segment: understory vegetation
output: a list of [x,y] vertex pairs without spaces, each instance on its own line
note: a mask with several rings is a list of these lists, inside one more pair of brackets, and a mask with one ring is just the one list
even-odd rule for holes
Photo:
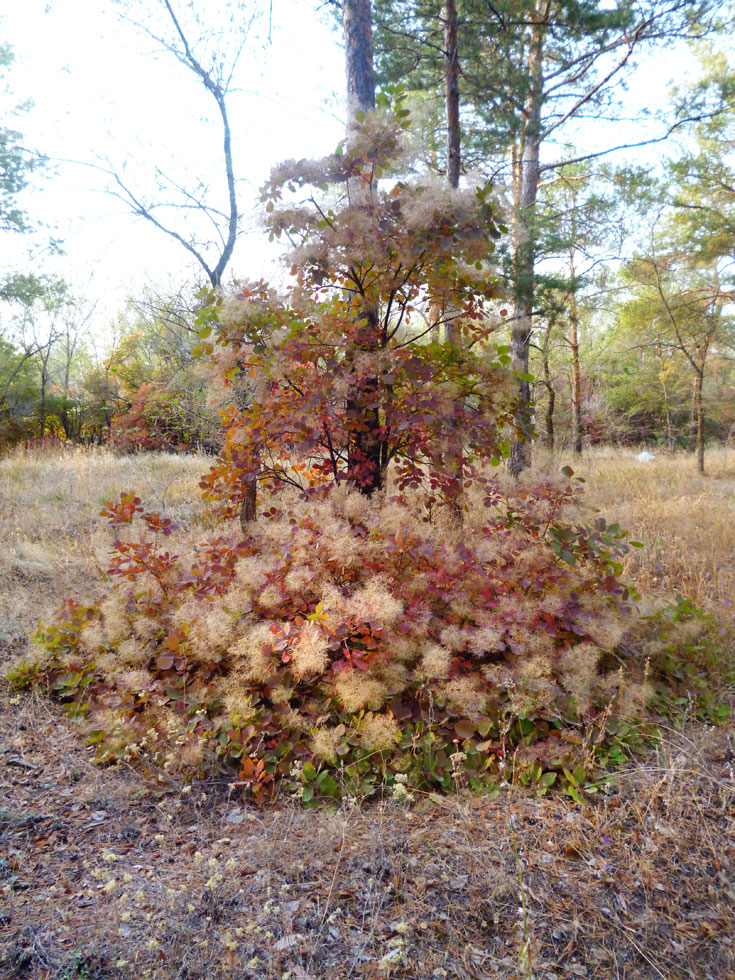
[[[68,597],[55,619],[40,626],[35,654],[9,675],[15,687],[41,683],[81,721],[101,761],[123,760],[191,781],[223,766],[258,804],[289,791],[308,805],[319,798],[368,797],[379,790],[410,799],[416,790],[494,789],[518,780],[543,794],[558,782],[575,800],[606,784],[617,765],[683,703],[712,719],[728,717],[712,683],[728,669],[718,650],[732,640],[686,598],[655,611],[639,607],[637,591],[620,578],[630,545],[627,532],[586,506],[571,468],[556,477],[506,479],[497,472],[514,439],[531,437],[527,413],[508,383],[508,349],[488,341],[485,322],[498,293],[491,257],[499,232],[487,185],[453,189],[426,179],[379,189],[378,177],[401,157],[408,113],[386,100],[376,113],[358,115],[341,150],[322,161],[285,163],[263,191],[271,234],[289,236],[293,282],[283,296],[264,283],[247,284],[230,301],[213,294],[199,312],[201,349],[224,426],[223,448],[200,482],[214,531],[192,541],[163,510],[148,509],[135,489],[105,502],[102,514],[117,534],[104,573],[108,595]],[[328,190],[346,184],[347,196],[331,207]],[[308,206],[293,204],[293,193],[308,191]]]
[[[70,601],[38,632],[36,652],[9,675],[16,687],[42,682],[82,725],[100,760],[133,763],[163,779],[201,780],[220,770],[259,803],[291,793],[307,804],[318,798],[367,797],[388,791],[398,800],[422,792],[523,784],[542,794],[556,784],[576,800],[614,783],[614,769],[653,738],[661,721],[685,714],[720,722],[730,713],[718,690],[731,669],[732,633],[724,624],[683,598],[644,603],[619,583],[620,559],[630,560],[625,536],[579,502],[569,483],[548,477],[520,482],[494,480],[495,496],[469,499],[463,523],[447,510],[429,517],[389,490],[385,501],[342,487],[300,499],[294,490],[281,497],[245,535],[201,536],[212,514],[144,513],[138,499],[128,495],[104,510],[116,536],[99,555],[108,576],[109,594],[97,600]],[[139,520],[147,527],[144,536],[133,533]]]
[[[147,508],[135,489],[106,502],[102,513],[119,533],[106,568],[108,596],[73,596],[38,633],[36,654],[10,675],[16,687],[41,682],[81,720],[102,761],[135,761],[191,780],[220,765],[231,766],[238,785],[261,804],[285,789],[304,800],[371,796],[379,787],[409,798],[415,790],[496,787],[518,779],[544,793],[558,781],[580,803],[586,787],[598,787],[664,714],[693,697],[706,718],[728,714],[710,689],[719,665],[720,631],[685,598],[659,611],[640,611],[635,590],[621,579],[622,559],[631,549],[626,531],[584,505],[571,468],[554,477],[507,480],[497,472],[514,439],[530,439],[530,418],[509,382],[507,347],[490,344],[484,323],[498,296],[492,253],[499,232],[488,186],[450,188],[425,179],[379,188],[378,179],[403,153],[408,111],[386,100],[376,113],[359,115],[340,151],[320,161],[285,163],[263,191],[272,235],[288,234],[293,281],[282,296],[264,283],[247,284],[230,301],[213,294],[199,312],[201,348],[224,425],[223,448],[200,483],[216,528],[209,536],[179,543],[177,523],[162,511]],[[332,185],[347,185],[347,196],[330,208]],[[306,189],[309,206],[292,201]]]
[[[217,739],[209,742],[213,766],[189,779],[141,757],[110,767],[96,764],[97,748],[78,737],[93,719],[52,703],[40,689],[0,690],[4,766],[0,772],[0,869],[6,902],[0,928],[0,977],[174,980],[184,966],[194,978],[306,978],[370,976],[529,977],[656,978],[725,977],[732,971],[733,765],[732,723],[716,724],[716,701],[731,703],[731,687],[717,687],[731,656],[730,624],[733,577],[735,454],[713,453],[711,480],[701,481],[689,455],[663,456],[644,466],[631,454],[594,451],[582,459],[587,498],[646,542],[623,556],[623,576],[646,583],[648,624],[664,622],[671,644],[622,645],[621,656],[650,654],[648,707],[628,720],[626,730],[601,729],[600,716],[564,722],[567,732],[581,739],[590,732],[588,760],[600,768],[605,744],[623,750],[614,771],[581,786],[582,805],[569,795],[563,770],[549,792],[532,774],[523,740],[508,732],[506,781],[502,794],[466,792],[460,779],[448,795],[408,750],[410,769],[396,767],[397,747],[383,756],[385,771],[409,775],[411,802],[391,777],[358,807],[351,798],[306,812],[299,801],[309,781],[281,781],[272,807],[252,809],[234,767],[217,758]],[[146,498],[179,528],[164,540],[185,558],[213,530],[213,517],[197,500],[197,484],[210,459],[154,453],[119,458],[107,451],[16,452],[0,461],[0,607],[3,622],[0,649],[7,667],[28,654],[28,639],[40,619],[48,625],[62,594],[94,595],[120,530],[98,514],[119,483],[145,488]],[[664,712],[660,693],[683,668],[704,678],[678,679],[681,701]],[[103,697],[125,696],[102,652],[88,661],[107,671]],[[707,621],[674,596],[697,582],[696,602],[708,610]],[[642,755],[629,753],[647,729],[657,736]],[[374,505],[351,494],[342,494],[364,517]],[[340,763],[320,763],[343,791]],[[419,521],[421,534],[451,540],[448,533]],[[362,735],[346,727],[342,740],[355,752]],[[452,753],[465,745],[448,722]],[[548,480],[539,464],[528,484]],[[705,657],[713,658],[705,687]],[[122,727],[137,724],[122,711]],[[503,778],[491,766],[486,781]]]

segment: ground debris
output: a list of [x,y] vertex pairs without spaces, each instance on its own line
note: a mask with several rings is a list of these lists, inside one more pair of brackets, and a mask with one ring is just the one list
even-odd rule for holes
[[[462,795],[440,802],[419,798],[411,810],[385,801],[331,811],[293,808],[254,811],[225,788],[161,794],[134,772],[89,767],[85,749],[59,713],[46,706],[23,731],[2,711],[0,733],[18,759],[33,751],[37,765],[20,781],[13,766],[0,771],[0,888],[4,892],[0,929],[0,980],[57,980],[72,977],[228,980],[233,976],[267,980],[310,980],[360,978],[521,978],[527,962],[541,980],[636,978],[735,977],[732,906],[735,889],[735,784],[716,775],[729,746],[727,729],[688,731],[687,764],[676,764],[677,741],[620,775],[620,791],[583,807],[551,794],[541,801],[513,790],[496,799]],[[33,698],[24,696],[14,715],[38,711]]]

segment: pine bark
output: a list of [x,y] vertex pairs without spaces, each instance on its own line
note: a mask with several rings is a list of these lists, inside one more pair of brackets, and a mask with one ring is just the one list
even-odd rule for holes
[[546,447],[549,452],[553,453],[555,446],[555,438],[554,417],[556,393],[551,377],[549,361],[549,350],[552,330],[555,322],[550,318],[545,332],[542,353],[542,359],[543,381],[548,393],[548,399],[545,417]]
[[[383,486],[386,462],[381,430],[378,378],[362,379],[362,385],[347,399],[346,410],[354,428],[352,439],[348,451],[348,471],[360,490],[368,496]],[[347,118],[348,135],[359,113],[367,113],[375,109],[375,84],[373,62],[371,0],[343,0],[342,7],[346,62]],[[374,352],[380,345],[379,309],[364,292],[359,298],[362,306],[355,315],[360,319],[356,330],[356,349]],[[359,203],[369,208],[371,204],[369,189],[357,184],[348,187],[352,203]]]
[[375,85],[373,63],[371,0],[343,0],[343,25],[346,59],[347,93],[348,127],[354,120],[357,112],[369,112],[375,108]]
[[[540,176],[541,113],[543,94],[543,21],[547,4],[539,1],[535,6],[533,20],[529,28],[527,63],[528,91],[524,107],[524,121],[513,155],[514,210],[512,225],[512,239],[515,292],[511,333],[511,368],[518,375],[528,374],[530,345],[533,323],[535,256],[534,213]],[[518,380],[518,405],[515,415],[516,431],[512,440],[509,470],[516,477],[530,466],[531,458],[530,438],[527,434],[532,416],[530,383],[526,380]]]
[[459,85],[458,20],[456,0],[445,0],[443,17],[444,23],[445,94],[447,135],[447,152],[446,173],[448,185],[456,189],[459,185],[461,154],[461,135],[459,115],[460,98]]
[[581,386],[581,376],[579,352],[578,310],[574,285],[575,270],[574,263],[574,253],[571,249],[569,255],[570,286],[569,301],[569,316],[570,332],[569,341],[572,371],[572,413],[572,447],[575,454],[582,454],[581,401],[582,397]]
[[[447,137],[446,146],[446,179],[449,186],[455,189],[459,188],[461,160],[461,135],[459,111],[460,105],[459,76],[458,17],[456,0],[444,0],[443,17],[445,75],[445,110]],[[457,487],[452,497],[452,507],[456,516],[461,516],[461,500],[460,496],[464,472],[463,450],[461,436],[453,414],[448,420],[448,430],[443,451],[445,468],[449,477]],[[458,349],[460,345],[460,333],[457,327],[456,310],[446,307],[443,312],[445,319],[445,340],[450,347]]]

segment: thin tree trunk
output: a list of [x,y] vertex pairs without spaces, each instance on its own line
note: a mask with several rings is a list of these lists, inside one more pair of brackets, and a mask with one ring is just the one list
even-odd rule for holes
[[661,348],[659,346],[657,353],[660,369],[660,378],[664,399],[665,420],[667,433],[667,441],[669,450],[672,454],[675,449],[675,440],[674,436],[670,404],[666,379],[666,371]]
[[694,399],[696,422],[696,441],[697,469],[700,474],[704,474],[704,423],[703,392],[704,370],[696,374],[695,378]]
[[248,531],[248,524],[255,519],[256,515],[257,493],[257,483],[255,478],[251,478],[244,483],[244,494],[240,512],[240,526],[245,535]]
[[578,455],[582,453],[581,402],[581,377],[579,353],[578,313],[574,284],[574,278],[575,272],[573,250],[570,250],[570,270],[571,286],[569,298],[569,311],[570,333],[569,341],[572,367],[572,441],[573,451]]
[[459,81],[458,38],[457,34],[458,22],[456,0],[445,0],[444,9],[444,42],[447,143],[446,173],[448,185],[456,189],[459,185],[461,154],[461,135],[459,113],[460,98]]
[[[445,0],[443,12],[445,75],[445,108],[447,133],[446,152],[446,179],[449,186],[455,189],[459,187],[461,161],[461,147],[458,36],[458,18],[456,0]],[[456,516],[461,517],[461,490],[464,473],[463,451],[460,433],[453,413],[448,422],[448,430],[443,453],[447,473],[454,486],[451,498],[451,506]],[[450,347],[458,349],[460,345],[460,334],[455,317],[457,310],[446,306],[443,312],[447,319],[445,325],[445,340]]]
[[44,371],[41,380],[41,390],[40,413],[40,431],[41,443],[43,444],[45,438],[46,422],[46,388],[47,382]]
[[694,453],[697,451],[697,393],[698,373],[695,365],[695,374],[692,389],[692,393],[690,409],[690,417],[688,441],[688,451]]
[[[543,90],[542,62],[543,58],[543,24],[536,20],[530,27],[527,61],[529,89],[524,108],[524,124],[514,154],[514,209],[512,227],[512,239],[515,293],[511,334],[511,368],[519,376],[528,375],[530,342],[533,326],[532,314],[534,297],[535,245],[534,212],[540,175],[540,160],[541,106]],[[530,466],[531,454],[529,430],[532,416],[530,383],[519,377],[518,404],[515,414],[516,430],[511,444],[510,473],[516,477]],[[542,4],[536,3],[535,13],[539,18],[543,16]]]
[[549,350],[551,334],[555,320],[550,318],[545,332],[542,350],[542,359],[543,381],[548,393],[548,399],[545,417],[546,447],[549,452],[553,453],[555,446],[554,415],[556,393],[551,379],[549,363]]
[[67,358],[65,367],[63,391],[64,395],[60,415],[60,419],[66,441],[72,438],[71,424],[69,415],[70,387],[70,360],[67,351]]
[[47,391],[49,380],[49,372],[48,367],[51,354],[53,340],[50,340],[48,345],[41,359],[41,380],[40,385],[41,389],[40,410],[40,432],[42,446],[45,438],[47,417]]
[[[217,105],[222,123],[223,154],[229,209],[227,216],[227,236],[222,235],[222,252],[218,261],[213,268],[209,267],[202,254],[175,233],[162,228],[170,237],[174,237],[195,256],[206,272],[214,289],[219,287],[224,273],[233,253],[237,238],[239,216],[238,211],[232,151],[231,129],[226,104],[227,84],[217,79],[213,72],[204,68],[198,60],[174,11],[169,0],[162,0],[181,42],[183,54],[177,55],[200,80],[206,90],[210,92]],[[146,208],[139,212],[160,228],[162,227]]]

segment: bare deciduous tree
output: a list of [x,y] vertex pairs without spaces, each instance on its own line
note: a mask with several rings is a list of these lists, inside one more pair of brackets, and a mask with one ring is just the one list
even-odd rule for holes
[[[228,106],[237,66],[250,39],[253,26],[258,16],[257,7],[249,14],[239,4],[234,8],[226,29],[217,30],[204,24],[193,3],[182,0],[157,0],[157,11],[161,16],[160,24],[153,16],[138,17],[134,6],[125,6],[122,16],[172,56],[195,77],[216,109],[221,139],[221,169],[219,196],[224,203],[216,204],[208,181],[200,180],[193,187],[166,173],[160,165],[153,165],[159,192],[153,196],[142,193],[127,178],[123,169],[108,165],[105,169],[112,181],[112,193],[125,203],[134,214],[144,219],[181,246],[196,260],[213,287],[219,286],[234,250],[239,231],[240,217],[233,151],[232,131]],[[209,227],[209,236],[203,233],[203,227]],[[223,7],[217,7],[220,21]]]

